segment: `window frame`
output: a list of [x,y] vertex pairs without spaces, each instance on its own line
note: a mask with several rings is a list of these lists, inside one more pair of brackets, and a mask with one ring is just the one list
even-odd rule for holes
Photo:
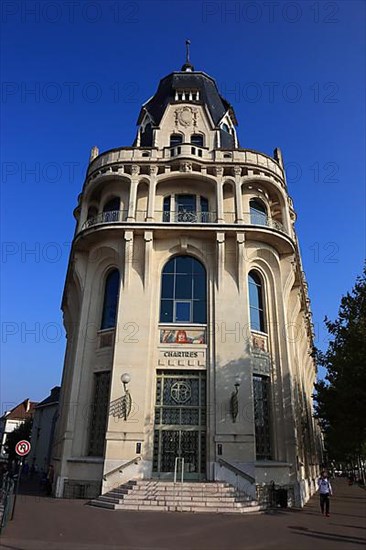
[[[181,325],[194,324],[207,325],[207,321],[208,313],[207,309],[208,297],[208,288],[207,272],[206,268],[202,262],[193,255],[180,255],[172,256],[165,264],[161,272],[160,295],[160,302],[159,323],[164,324],[183,324]],[[177,278],[182,275],[190,275],[190,297],[180,297],[176,295],[177,283]],[[177,304],[190,303],[190,311],[189,320],[177,320]],[[192,261],[190,269],[190,272],[184,273],[180,272],[176,262],[178,258],[188,258]],[[170,287],[171,293],[164,291],[164,277],[173,277],[173,285]],[[199,291],[199,296],[197,299],[196,288],[195,280],[199,280],[201,277],[204,281],[203,289]],[[168,319],[162,317],[164,311],[170,310]],[[165,271],[170,262],[174,262],[172,266],[172,271]],[[201,266],[199,270],[195,269],[195,262]],[[204,312],[201,319],[196,319]],[[170,297],[163,297],[163,295],[170,295]],[[204,310],[199,306],[204,305]]]
[[[248,296],[249,318],[251,332],[252,331],[260,332],[267,335],[267,321],[266,312],[265,293],[263,277],[261,275],[256,269],[251,269],[248,273],[247,279],[248,283]],[[252,284],[255,284],[258,294],[258,307],[252,303],[250,289]],[[252,311],[258,312],[259,316],[259,328],[253,326],[252,319]],[[255,283],[250,282],[251,277]]]

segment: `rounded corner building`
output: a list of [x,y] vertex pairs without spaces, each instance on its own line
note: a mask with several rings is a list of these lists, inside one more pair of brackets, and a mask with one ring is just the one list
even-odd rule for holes
[[[312,415],[312,391],[317,372],[311,355],[313,335],[308,295],[294,225],[296,215],[287,189],[281,151],[275,148],[274,157],[238,146],[234,108],[221,96],[214,80],[204,72],[196,71],[188,59],[183,68],[162,79],[154,96],[141,107],[135,144],[100,153],[94,146],[75,214],[77,223],[71,251],[62,305],[67,342],[56,442],[53,449],[56,497],[97,497],[96,505],[135,509],[198,509],[210,505],[215,511],[225,511],[223,492],[229,491],[237,512],[249,504],[268,504],[303,505],[315,489],[321,453],[321,435]],[[217,497],[191,503],[196,487],[203,496],[208,489]],[[192,506],[176,502],[177,483]],[[150,487],[160,499],[152,502]]]

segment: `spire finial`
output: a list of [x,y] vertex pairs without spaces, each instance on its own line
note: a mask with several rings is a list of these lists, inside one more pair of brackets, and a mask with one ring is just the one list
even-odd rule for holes
[[190,64],[190,49],[191,41],[188,39],[187,38],[185,42],[186,46],[186,64]]
[[186,60],[184,65],[182,66],[181,71],[190,72],[194,71],[194,68],[190,61],[190,49],[191,41],[188,39],[187,38],[185,42],[186,48]]

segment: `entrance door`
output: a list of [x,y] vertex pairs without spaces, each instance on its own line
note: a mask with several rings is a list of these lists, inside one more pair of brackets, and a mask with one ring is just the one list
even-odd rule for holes
[[204,372],[185,372],[157,371],[157,387],[155,417],[154,450],[153,472],[156,477],[173,479],[176,458],[184,459],[184,480],[205,479],[206,447],[206,381]]

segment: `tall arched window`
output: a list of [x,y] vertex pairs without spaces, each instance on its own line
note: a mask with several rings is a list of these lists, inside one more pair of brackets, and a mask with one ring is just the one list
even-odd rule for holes
[[180,134],[172,134],[170,137],[170,147],[174,147],[174,146],[182,144],[183,140],[183,136]]
[[190,256],[178,256],[168,261],[162,272],[160,323],[207,323],[207,309],[206,300],[207,294],[206,271],[202,263]]
[[105,329],[114,328],[116,324],[117,310],[119,292],[120,276],[118,269],[113,269],[108,275],[105,282],[104,300],[103,305],[101,326],[101,330]]
[[117,197],[113,197],[112,199],[107,202],[104,206],[103,211],[103,218],[105,222],[107,222],[118,221],[119,217],[120,203],[120,199]]
[[263,285],[260,277],[255,271],[251,271],[248,276],[249,295],[250,317],[250,325],[252,330],[257,330],[262,332],[266,332],[264,314],[263,287]]
[[250,209],[250,214],[251,224],[256,225],[268,225],[267,210],[265,204],[259,199],[254,198],[249,201]]

